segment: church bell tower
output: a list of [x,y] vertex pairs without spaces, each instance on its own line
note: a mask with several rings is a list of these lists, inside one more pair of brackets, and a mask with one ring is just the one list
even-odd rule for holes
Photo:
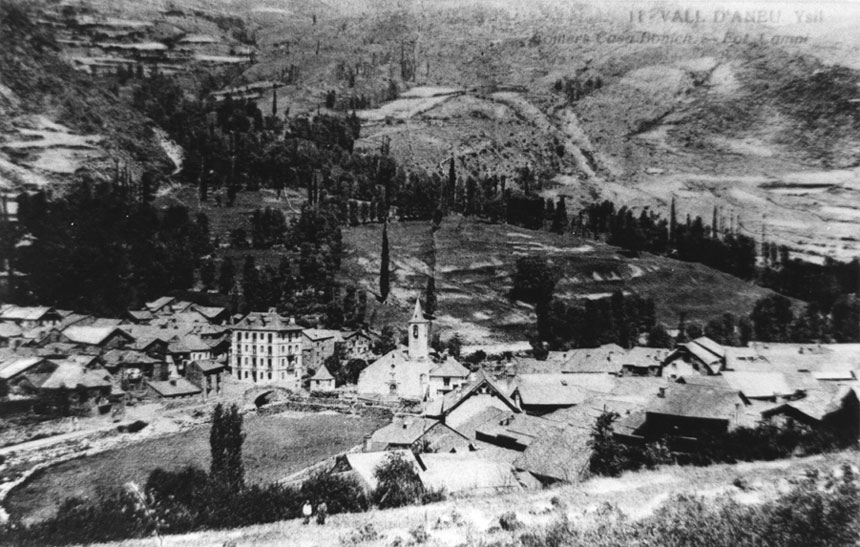
[[424,316],[419,297],[416,299],[415,306],[412,318],[410,319],[408,327],[408,355],[410,360],[426,360],[429,356],[429,332],[430,322]]

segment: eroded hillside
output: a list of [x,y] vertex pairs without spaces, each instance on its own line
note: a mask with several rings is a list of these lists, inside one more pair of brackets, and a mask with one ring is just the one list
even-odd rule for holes
[[174,167],[147,119],[120,101],[108,91],[97,86],[88,77],[76,72],[59,58],[60,49],[52,35],[34,24],[20,4],[4,3],[0,7],[0,179],[3,191],[14,191],[65,183],[79,168],[91,168],[94,172],[112,173],[118,164],[128,168],[137,178],[147,169],[165,171]]

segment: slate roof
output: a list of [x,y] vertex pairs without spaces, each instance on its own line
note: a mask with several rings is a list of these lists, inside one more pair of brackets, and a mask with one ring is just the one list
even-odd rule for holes
[[530,374],[518,376],[518,385],[513,393],[519,397],[524,406],[570,406],[581,403],[588,397],[585,389],[571,381],[568,374]]
[[768,417],[780,413],[788,408],[792,408],[816,421],[820,421],[827,415],[838,410],[845,399],[851,395],[851,390],[856,395],[854,388],[847,386],[826,385],[818,389],[807,391],[805,398],[780,403],[762,411],[762,417]]
[[192,306],[193,311],[195,311],[199,313],[211,321],[216,320],[226,312],[226,309],[222,307],[205,306],[197,305]]
[[324,364],[323,366],[322,364],[311,379],[315,381],[330,381],[335,379]]
[[737,391],[705,386],[678,384],[670,384],[665,389],[664,397],[657,396],[652,399],[646,407],[646,411],[650,414],[658,414],[718,420],[734,420],[743,409],[743,400]]
[[692,343],[696,344],[704,348],[717,357],[722,359],[726,356],[724,347],[706,336],[702,336],[693,340]]
[[60,363],[56,370],[41,386],[42,389],[63,389],[72,390],[80,387],[89,388],[109,388],[112,386],[109,373],[103,369],[88,369],[81,365],[76,363],[66,361]]
[[72,342],[74,343],[90,345],[100,345],[106,342],[112,336],[116,333],[118,333],[129,341],[133,340],[132,336],[116,326],[105,326],[101,327],[93,326],[70,326],[63,330],[62,334]]
[[201,393],[201,389],[196,386],[184,378],[179,378],[174,380],[160,381],[147,381],[147,384],[160,395],[163,397],[172,397],[194,395]]
[[608,344],[595,348],[588,348],[576,349],[564,352],[565,356],[563,360],[562,368],[562,372],[569,373],[614,373],[620,371],[621,365],[615,358],[625,353],[625,349],[615,344]]
[[729,388],[740,392],[748,398],[760,398],[783,397],[794,394],[798,389],[790,385],[784,374],[777,372],[750,372],[724,371],[722,375]]
[[456,425],[455,429],[458,433],[471,440],[475,440],[477,431],[491,423],[499,423],[505,419],[515,415],[514,411],[508,410],[504,410],[494,407],[489,407],[468,418],[468,419]]
[[57,313],[52,308],[44,306],[39,306],[25,307],[13,305],[7,305],[0,308],[0,321],[36,321],[41,320],[44,316],[50,312]]
[[176,300],[174,297],[164,296],[150,302],[145,303],[145,307],[152,312],[156,312],[168,305],[172,303]]
[[340,331],[328,329],[320,329],[313,328],[309,329],[303,329],[303,335],[312,341],[318,341],[325,340],[333,338],[340,338]]
[[424,469],[420,477],[426,489],[443,489],[450,495],[468,492],[498,492],[525,489],[511,465],[492,461],[481,458],[474,453],[458,454],[446,454],[427,453],[416,456]]
[[195,366],[205,373],[209,373],[218,372],[224,370],[225,366],[222,364],[215,361],[209,360],[196,360],[190,364]]
[[527,471],[539,477],[556,481],[575,482],[582,478],[586,470],[591,451],[588,445],[589,434],[570,427],[562,427],[549,431],[535,439],[514,462],[514,466],[518,469]]
[[429,402],[425,409],[425,415],[432,416],[441,416],[449,413],[460,405],[474,393],[485,387],[514,412],[520,412],[515,402],[495,384],[483,370],[480,370],[475,373],[475,378],[469,385],[462,389],[449,392],[442,397]]
[[128,315],[138,321],[150,321],[156,317],[148,310],[128,310]]
[[371,441],[375,444],[402,446],[410,445],[416,442],[426,433],[431,429],[439,424],[439,420],[412,416],[406,417],[394,417],[392,423],[374,432],[371,437]]
[[10,322],[11,323],[0,323],[0,338],[14,338],[23,336],[23,331],[20,327],[15,324]]
[[503,443],[507,441],[514,441],[521,446],[528,446],[537,438],[545,434],[551,434],[558,429],[559,423],[542,418],[521,413],[510,416],[501,421],[487,422],[475,431],[489,442]]
[[450,356],[448,356],[444,362],[431,370],[429,374],[432,377],[443,377],[466,378],[471,374],[470,370],[458,362],[457,360]]
[[412,323],[430,323],[425,317],[420,301],[420,298],[416,298],[414,310],[411,318],[409,322]]
[[130,365],[141,364],[146,365],[159,363],[160,361],[149,356],[142,352],[133,350],[117,349],[113,349],[103,353],[102,358],[106,365],[111,367],[123,364],[132,364]]
[[48,360],[41,357],[34,356],[32,357],[25,357],[9,360],[0,364],[0,379],[8,380]]
[[303,331],[302,327],[298,326],[290,320],[277,314],[273,309],[268,312],[252,312],[247,315],[232,327],[237,330],[255,330],[280,332],[291,331]]
[[[357,388],[358,394],[374,394],[387,396],[391,394],[390,385],[393,381],[396,386],[395,396],[410,399],[423,400],[426,394],[429,383],[426,380],[431,369],[435,366],[431,360],[409,360],[408,352],[403,348],[397,348],[382,356],[360,372]],[[422,374],[425,378],[425,384],[420,383]]]

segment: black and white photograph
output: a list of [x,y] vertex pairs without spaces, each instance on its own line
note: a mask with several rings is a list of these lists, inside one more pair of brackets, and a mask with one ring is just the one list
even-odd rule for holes
[[0,0],[0,545],[150,547],[854,547],[860,546],[860,0]]

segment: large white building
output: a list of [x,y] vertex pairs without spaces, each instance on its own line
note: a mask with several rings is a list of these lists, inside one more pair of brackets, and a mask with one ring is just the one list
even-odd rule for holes
[[273,308],[266,312],[252,312],[233,326],[230,366],[231,373],[237,379],[258,384],[277,382],[300,383],[304,370],[302,364],[302,328],[296,325],[294,321],[281,317]]
[[408,325],[408,348],[400,347],[381,357],[362,371],[359,378],[357,391],[360,395],[390,398],[408,399],[422,401],[442,396],[467,382],[469,370],[450,358],[440,365],[431,359],[429,350],[430,330],[430,323],[425,317],[419,300],[416,299],[414,311]]

